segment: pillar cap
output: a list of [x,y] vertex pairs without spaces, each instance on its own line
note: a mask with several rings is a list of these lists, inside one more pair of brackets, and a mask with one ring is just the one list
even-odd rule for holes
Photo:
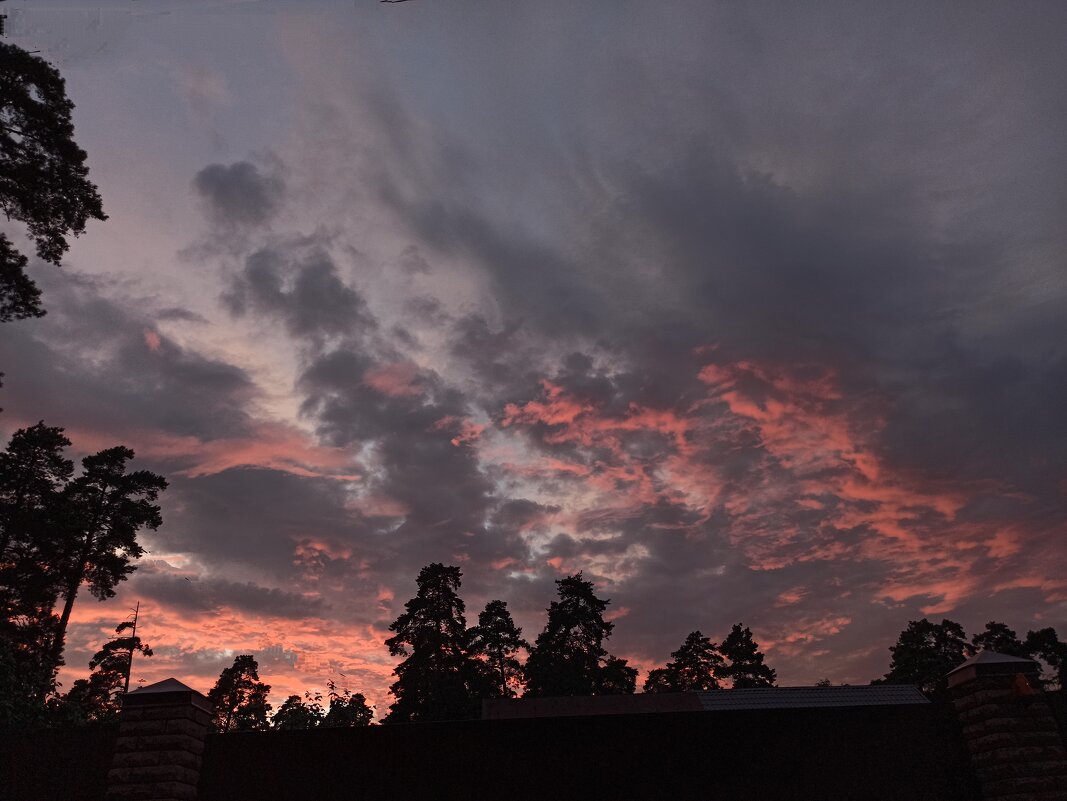
[[967,659],[947,674],[948,687],[954,687],[981,676],[1027,674],[1040,672],[1040,666],[1036,661],[1028,658],[1013,656],[989,650],[982,650]]
[[170,678],[138,688],[125,694],[122,700],[123,707],[144,706],[156,706],[193,705],[211,713],[213,706],[207,697],[174,678]]

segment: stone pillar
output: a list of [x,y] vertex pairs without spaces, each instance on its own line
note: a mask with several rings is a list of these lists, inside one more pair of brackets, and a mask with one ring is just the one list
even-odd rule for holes
[[1032,660],[1009,656],[983,650],[947,675],[949,692],[962,724],[964,737],[983,798],[989,801],[1067,801],[1067,753],[1051,709],[1040,688],[1038,664]]
[[107,801],[196,801],[204,744],[211,718],[212,706],[205,696],[173,678],[125,694],[120,715],[120,726],[111,768],[107,780]]

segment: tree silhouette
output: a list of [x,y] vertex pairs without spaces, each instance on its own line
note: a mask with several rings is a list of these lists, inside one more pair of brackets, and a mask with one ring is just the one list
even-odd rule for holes
[[373,710],[368,706],[364,695],[360,693],[351,694],[347,688],[338,693],[335,683],[331,681],[328,684],[330,702],[329,709],[320,725],[324,728],[345,728],[366,726],[370,724],[373,717]]
[[986,625],[984,631],[974,636],[971,642],[972,649],[976,651],[985,649],[1008,655],[1029,658],[1030,654],[1027,648],[1019,639],[1015,632],[1005,624],[993,621],[989,621]]
[[306,693],[304,698],[294,694],[287,697],[275,713],[271,721],[271,728],[278,730],[307,730],[317,727],[322,721],[324,714],[320,695],[313,695]]
[[492,600],[479,615],[478,624],[470,630],[470,654],[483,658],[488,680],[486,693],[491,697],[514,697],[522,679],[522,665],[515,656],[520,649],[528,649],[528,644],[521,638],[521,628],[516,626],[504,601]]
[[776,680],[776,672],[765,664],[765,657],[754,640],[749,627],[742,628],[741,624],[735,624],[718,649],[727,662],[723,673],[732,680],[732,687],[737,688],[774,687]]
[[89,678],[76,680],[62,701],[85,720],[96,721],[112,718],[119,712],[119,697],[123,691],[131,664],[132,653],[139,652],[148,657],[152,656],[152,649],[141,641],[141,637],[133,635],[120,636],[132,629],[133,623],[123,622],[114,630],[119,636],[106,642],[90,661],[91,672]]
[[433,563],[423,568],[417,579],[418,594],[405,604],[405,611],[389,627],[396,634],[385,642],[391,655],[407,657],[393,670],[398,680],[389,688],[395,699],[385,723],[467,718],[476,715],[477,689],[481,672],[469,656],[464,604],[457,594],[462,574],[459,567]]
[[1060,641],[1054,628],[1048,627],[1035,631],[1029,631],[1026,636],[1024,646],[1028,656],[1044,661],[1052,670],[1053,676],[1044,679],[1044,683],[1049,686],[1058,685],[1060,689],[1067,689],[1067,644]]
[[[66,95],[65,82],[56,69],[41,58],[13,45],[0,43],[0,209],[8,218],[23,222],[41,260],[57,265],[69,247],[66,236],[82,234],[89,219],[106,220],[97,188],[89,181],[85,152],[74,143],[71,113],[74,106]],[[41,315],[40,291],[25,272],[26,258],[0,233],[0,322]]]
[[945,677],[947,673],[964,661],[970,648],[963,627],[958,623],[944,618],[939,625],[925,619],[909,622],[907,628],[900,633],[896,644],[889,649],[892,653],[890,670],[880,682],[894,684],[915,684],[927,695],[938,695],[944,692],[946,685]]
[[2,685],[0,705],[11,710],[22,709],[20,716],[28,711],[26,705],[39,705],[54,688],[56,665],[53,660],[52,644],[58,619],[53,612],[59,592],[59,568],[60,540],[56,517],[62,491],[73,473],[73,463],[64,457],[64,449],[71,444],[60,429],[39,424],[16,431],[4,452],[0,453],[0,648],[6,656],[0,660],[0,670],[9,672]]
[[592,582],[584,580],[580,573],[556,581],[559,599],[550,603],[545,629],[538,636],[525,666],[526,697],[607,694],[633,691],[637,672],[626,666],[626,661],[609,656],[603,646],[615,626],[603,618],[609,601],[595,597]]
[[264,730],[269,727],[268,716],[272,706],[267,702],[270,686],[259,681],[258,665],[253,655],[240,655],[235,658],[232,666],[223,670],[208,696],[214,707],[214,728],[221,732],[257,730]]
[[91,594],[100,600],[115,596],[114,587],[136,568],[131,561],[142,555],[144,550],[136,540],[137,532],[144,527],[155,529],[161,524],[160,507],[154,503],[168,484],[163,477],[148,471],[127,472],[127,462],[134,457],[134,451],[119,445],[82,459],[83,473],[64,486],[59,505],[59,531],[64,535],[58,555],[58,569],[63,605],[52,642],[52,662],[58,666],[63,650],[66,630],[74,603],[83,582]]
[[595,694],[602,695],[610,695],[633,694],[636,688],[636,682],[638,673],[637,669],[629,666],[626,659],[607,655],[597,675]]
[[671,654],[672,660],[663,668],[652,669],[643,687],[645,692],[667,692],[706,691],[720,688],[719,680],[726,675],[725,662],[714,644],[698,630],[689,634],[680,648]]

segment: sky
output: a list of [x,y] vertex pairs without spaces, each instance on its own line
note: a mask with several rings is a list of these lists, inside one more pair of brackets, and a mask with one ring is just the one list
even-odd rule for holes
[[48,316],[4,325],[0,337],[0,435],[39,421],[64,426],[78,456],[120,443],[136,450],[135,466],[166,475],[162,527],[142,536],[148,552],[112,601],[78,600],[61,680],[68,685],[136,601],[153,657],[134,663],[134,682],[176,677],[205,692],[237,653],[255,653],[274,702],[334,680],[386,708],[393,661],[382,643],[426,563],[460,564],[469,623],[489,599],[504,599],[531,641],[540,630],[558,578],[580,570],[595,583],[616,625],[607,648],[643,670],[664,663],[692,629],[719,641],[737,621],[750,627],[783,685],[869,681],[887,672],[890,646],[910,619],[951,617],[973,634],[994,618],[1022,632],[1051,624],[1067,635],[1067,251],[1067,8],[1063,4],[590,2],[144,1],[13,0],[5,5],[9,39],[48,58],[66,77],[76,132],[109,216],[74,241],[61,269],[31,261]]

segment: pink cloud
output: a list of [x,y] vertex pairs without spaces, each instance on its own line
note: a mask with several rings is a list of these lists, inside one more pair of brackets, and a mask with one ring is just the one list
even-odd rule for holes
[[384,395],[392,397],[411,397],[421,395],[422,389],[419,384],[419,368],[411,362],[396,362],[377,366],[366,371],[363,377],[363,382]]

